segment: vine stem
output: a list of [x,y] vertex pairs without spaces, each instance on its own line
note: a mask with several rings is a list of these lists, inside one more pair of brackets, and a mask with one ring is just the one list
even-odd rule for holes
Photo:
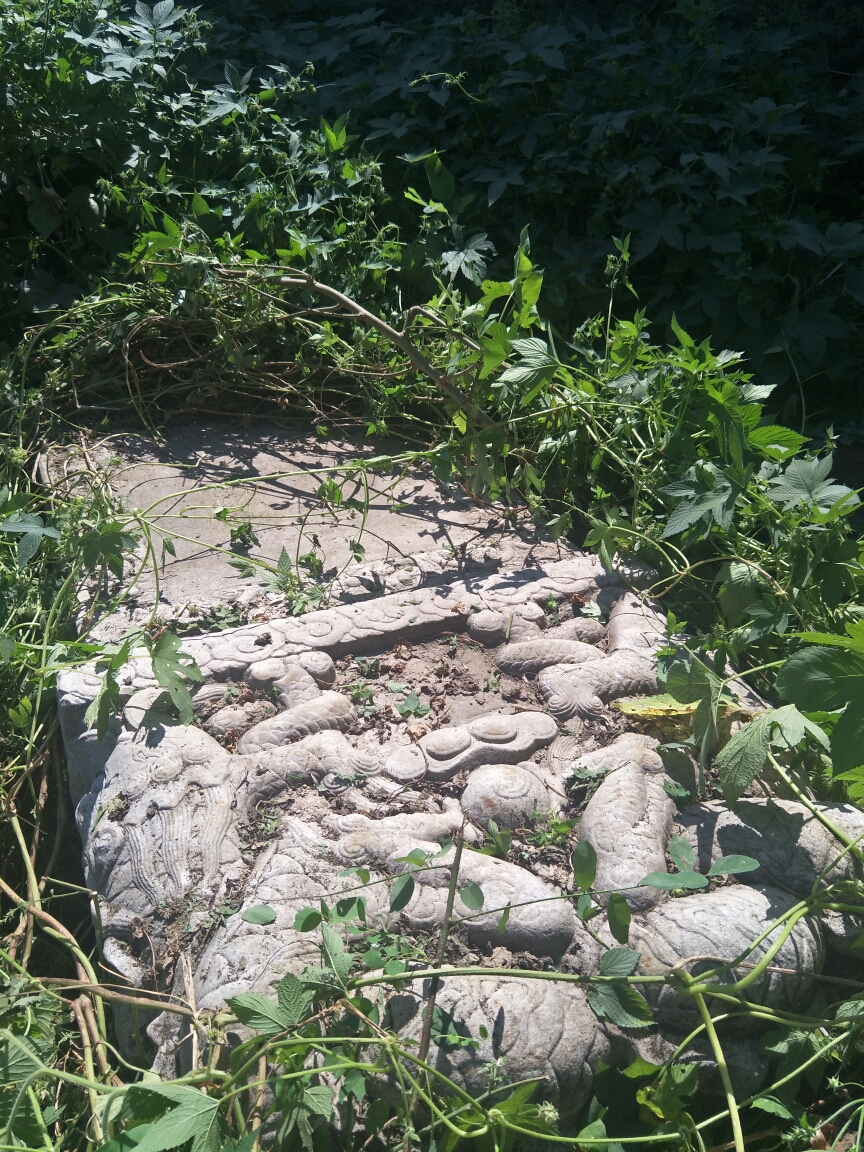
[[738,1107],[725,1058],[712,1018],[701,993],[695,992],[692,994],[701,1016],[718,1068],[723,1085],[732,1126],[735,1152],[746,1152]]
[[[444,917],[439,937],[437,952],[432,967],[439,970],[443,964],[450,930],[464,843],[464,823],[458,832],[455,842],[455,851],[451,869]],[[426,1062],[431,1044],[432,1025],[438,990],[440,985],[440,976],[437,972],[431,978],[417,1058],[422,1063]],[[410,1107],[411,1131],[414,1127],[415,1116],[419,1103],[419,1093],[415,1084]],[[410,1146],[410,1136],[407,1132],[403,1146],[406,1151]]]
[[793,794],[842,845],[856,856],[859,862],[864,862],[864,853],[857,845],[856,841],[846,834],[817,807],[795,783],[778,762],[774,756],[769,752],[768,758],[777,774]]

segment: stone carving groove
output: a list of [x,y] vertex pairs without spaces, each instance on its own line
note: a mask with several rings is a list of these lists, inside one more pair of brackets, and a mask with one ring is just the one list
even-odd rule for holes
[[[203,729],[157,714],[160,691],[145,656],[137,654],[121,675],[127,707],[100,744],[85,730],[84,713],[99,684],[86,671],[58,677],[58,699],[88,883],[99,893],[106,961],[133,985],[171,987],[177,955],[193,941],[197,1004],[215,1010],[240,990],[270,991],[283,974],[318,962],[316,935],[294,930],[296,912],[358,884],[344,873],[362,864],[373,882],[364,890],[369,922],[413,933],[435,933],[442,922],[453,852],[447,841],[463,828],[467,844],[459,876],[480,886],[485,902],[479,913],[456,900],[460,939],[501,967],[552,963],[569,972],[597,972],[601,947],[580,922],[554,874],[477,852],[490,821],[511,830],[566,806],[569,779],[602,778],[586,807],[577,833],[597,851],[597,889],[624,889],[633,914],[631,944],[642,952],[641,971],[664,972],[689,954],[734,956],[795,898],[776,884],[804,892],[837,853],[831,836],[800,804],[744,799],[733,814],[714,801],[676,812],[655,740],[635,732],[618,732],[606,705],[613,699],[657,690],[653,654],[665,642],[663,617],[630,588],[651,582],[649,572],[605,573],[594,558],[582,557],[537,568],[396,594],[184,641],[206,677],[195,698]],[[438,1050],[435,1059],[469,1088],[480,1088],[483,1065],[506,1054],[513,1079],[542,1076],[565,1121],[587,1100],[596,1063],[665,1058],[692,1028],[690,1008],[668,987],[655,997],[659,1025],[642,1036],[598,1022],[580,987],[491,974],[477,979],[445,977],[437,1002],[479,1040],[477,1049]],[[373,653],[465,632],[496,668],[514,681],[523,703],[436,726],[434,712],[413,727],[382,720],[377,730],[358,730],[358,711],[339,687],[333,658]],[[775,964],[800,968],[801,976],[766,975],[751,994],[782,1007],[802,1005],[830,949],[843,950],[862,927],[831,916],[800,920]],[[703,893],[676,900],[657,888],[630,888],[650,871],[666,871],[665,852],[672,831],[689,838],[703,870],[720,855],[741,852],[758,857],[763,868]],[[389,913],[386,880],[405,870],[404,857],[416,848],[428,853],[435,868],[417,874],[414,894],[401,914]],[[391,1026],[416,1039],[426,986],[415,980],[389,998]],[[278,696],[281,711],[253,722],[254,706],[225,701],[227,683]],[[556,624],[548,606],[595,601],[608,612],[608,628],[584,615]],[[266,926],[219,914],[218,908],[261,905],[272,906],[277,919]],[[184,1058],[157,1021],[150,1034],[163,1036],[156,1065],[168,1073]],[[831,819],[854,836],[864,830],[864,814],[848,806],[833,806]],[[590,925],[598,936],[614,944],[602,913]],[[236,752],[216,740],[234,733]],[[843,875],[854,867],[847,855],[837,867]],[[499,932],[500,912],[509,904],[509,920]],[[742,1060],[738,1075],[759,1076]]]

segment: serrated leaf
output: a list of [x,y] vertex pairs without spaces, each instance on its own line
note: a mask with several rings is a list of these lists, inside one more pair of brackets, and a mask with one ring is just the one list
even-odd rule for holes
[[280,981],[277,987],[277,999],[280,1011],[289,1024],[295,1025],[304,1018],[313,1000],[313,994],[297,977],[290,973],[286,973]]
[[219,1114],[220,1100],[203,1094],[195,1089],[167,1083],[161,1084],[133,1085],[129,1093],[149,1093],[167,1099],[177,1105],[156,1121],[147,1125],[145,1133],[136,1146],[136,1152],[161,1152],[180,1147],[191,1140],[191,1152],[219,1152],[222,1141],[222,1127]]
[[638,1029],[651,1026],[654,1022],[653,1014],[646,1000],[636,989],[623,984],[591,984],[586,989],[586,998],[591,1008],[600,1019],[605,1019],[619,1027],[626,1029]]
[[153,673],[158,683],[168,691],[181,719],[184,724],[191,724],[193,719],[193,702],[185,681],[201,682],[203,678],[202,673],[193,659],[180,657],[181,638],[166,630],[157,640],[152,650],[151,657]]
[[756,718],[733,735],[716,757],[720,783],[727,804],[733,806],[746,789],[761,773],[767,759],[770,743],[770,725],[765,715]]
[[669,842],[669,853],[673,862],[680,872],[694,871],[696,867],[696,857],[692,847],[687,839],[679,835],[673,835]]
[[415,881],[409,872],[398,877],[391,889],[389,909],[392,912],[398,912],[405,908],[413,896],[415,887]]
[[589,890],[593,884],[596,877],[597,861],[596,851],[588,840],[580,840],[574,848],[571,858],[574,876],[574,884],[584,891]]
[[241,914],[241,919],[252,924],[265,926],[273,923],[277,917],[275,910],[271,906],[264,904],[256,905],[244,910]]
[[283,1031],[296,1021],[289,1018],[277,1003],[261,993],[250,992],[226,999],[227,1005],[242,1023],[264,1036],[274,1035]]
[[815,505],[822,512],[826,512],[839,500],[848,500],[850,504],[859,504],[859,499],[848,486],[833,483],[827,479],[832,469],[833,456],[829,454],[820,459],[806,460],[796,459],[791,461],[781,476],[769,479],[769,498],[783,504],[784,510]]
[[750,1106],[791,1121],[795,1119],[794,1114],[780,1101],[776,1097],[770,1096],[758,1096],[750,1101]]
[[760,865],[758,861],[751,857],[739,854],[732,854],[720,858],[712,864],[708,871],[707,876],[715,876],[741,874],[758,869]]
[[751,430],[748,435],[748,443],[768,459],[779,462],[783,462],[801,450],[808,441],[805,437],[784,426],[774,425],[765,425]]
[[607,920],[611,934],[620,944],[626,945],[629,938],[629,930],[631,919],[631,910],[624,896],[617,892],[610,895],[607,907]]
[[14,1041],[8,1037],[0,1038],[0,1086],[10,1085],[30,1077],[42,1064],[40,1049],[28,1036],[16,1036]]
[[484,899],[484,895],[479,885],[470,880],[466,885],[459,889],[459,895],[460,899],[465,906],[472,910],[477,911],[483,907]]
[[613,947],[604,952],[600,961],[600,975],[614,977],[626,977],[635,972],[641,958],[641,954],[635,950],[624,947]]

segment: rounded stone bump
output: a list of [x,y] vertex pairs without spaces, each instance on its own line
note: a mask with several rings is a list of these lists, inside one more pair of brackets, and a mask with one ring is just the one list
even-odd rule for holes
[[466,750],[471,745],[471,738],[467,731],[457,728],[441,729],[430,734],[424,742],[424,751],[430,756],[437,760],[449,759]]
[[412,745],[399,748],[390,755],[384,765],[383,771],[386,775],[400,783],[411,783],[421,779],[426,774],[427,764],[423,753],[418,746]]
[[311,675],[319,687],[326,688],[332,687],[336,681],[336,671],[334,663],[330,655],[322,651],[308,651],[300,654],[293,658],[299,666]]
[[253,689],[265,690],[270,687],[285,674],[286,666],[286,660],[275,658],[271,658],[254,662],[247,668],[244,679]]
[[498,825],[513,828],[520,826],[536,811],[541,813],[549,810],[551,806],[547,791],[539,779],[520,765],[486,765],[472,772],[461,797],[462,811],[485,829],[490,819],[494,819]]
[[473,721],[469,726],[470,733],[479,740],[490,743],[509,743],[517,737],[517,727],[512,718],[501,716],[483,716]]

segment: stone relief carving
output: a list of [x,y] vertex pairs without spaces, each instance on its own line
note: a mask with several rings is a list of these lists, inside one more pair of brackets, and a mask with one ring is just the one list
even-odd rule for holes
[[[603,941],[614,943],[602,914],[585,930],[553,875],[475,851],[491,822],[511,830],[566,805],[570,778],[602,778],[582,816],[578,834],[597,851],[597,890],[624,889],[633,914],[631,944],[642,952],[642,972],[663,972],[691,954],[733,957],[794,899],[838,853],[830,835],[801,804],[747,798],[733,813],[714,801],[676,812],[655,739],[609,725],[609,701],[656,690],[654,654],[664,640],[663,619],[626,586],[650,580],[647,573],[606,574],[593,557],[584,558],[357,603],[188,640],[183,649],[197,660],[207,680],[196,694],[196,712],[222,702],[227,682],[276,696],[281,710],[260,719],[260,704],[226,704],[194,727],[158,713],[160,691],[146,659],[138,655],[123,672],[126,707],[100,745],[85,729],[84,712],[99,682],[85,673],[62,674],[58,683],[61,723],[89,884],[99,895],[106,961],[133,985],[171,987],[178,952],[193,948],[197,1005],[216,1009],[238,991],[270,991],[283,974],[318,962],[317,936],[293,929],[296,912],[357,884],[344,871],[363,865],[373,882],[365,890],[369,921],[413,933],[434,932],[442,922],[454,848],[441,849],[462,828],[467,841],[459,876],[482,887],[485,902],[479,913],[456,901],[464,946],[482,950],[494,968],[552,964],[569,973],[597,972]],[[434,1059],[469,1088],[479,1088],[482,1065],[504,1055],[511,1077],[546,1076],[546,1093],[568,1117],[585,1102],[597,1061],[614,1062],[639,1054],[664,1059],[693,1027],[689,1006],[668,987],[654,997],[658,1025],[637,1036],[598,1021],[578,985],[543,983],[490,972],[489,977],[444,979],[437,1002],[474,1036],[488,1034],[476,1049],[437,1050]],[[406,735],[405,725],[385,724],[376,732],[355,732],[358,710],[338,688],[333,658],[375,652],[457,631],[492,649],[498,670],[514,678],[536,676],[539,701]],[[843,950],[862,927],[835,915],[800,920],[774,962],[799,974],[767,973],[750,991],[751,998],[789,1008],[806,1004],[828,951]],[[664,889],[631,887],[650,871],[666,871],[665,850],[673,831],[691,841],[702,868],[721,855],[740,852],[755,856],[763,867],[707,892],[672,900]],[[405,870],[404,856],[418,848],[435,858],[435,869],[417,874],[414,894],[401,914],[389,913],[385,880]],[[404,1035],[418,1037],[425,985],[415,980],[390,997],[387,1018]],[[581,615],[551,627],[541,604],[597,601],[608,610],[608,627]],[[182,1037],[157,1020],[150,1028],[163,1072],[183,1065]],[[267,903],[277,918],[265,926],[217,913],[226,904],[244,909]],[[832,819],[852,836],[864,832],[864,814],[849,806],[833,806]],[[761,1066],[750,1050],[734,1063],[742,1084],[757,1086]],[[274,834],[259,836],[262,811],[276,819]],[[215,738],[240,734],[233,752]],[[766,938],[750,959],[758,959],[771,944]],[[509,920],[499,929],[500,912],[510,905]]]

